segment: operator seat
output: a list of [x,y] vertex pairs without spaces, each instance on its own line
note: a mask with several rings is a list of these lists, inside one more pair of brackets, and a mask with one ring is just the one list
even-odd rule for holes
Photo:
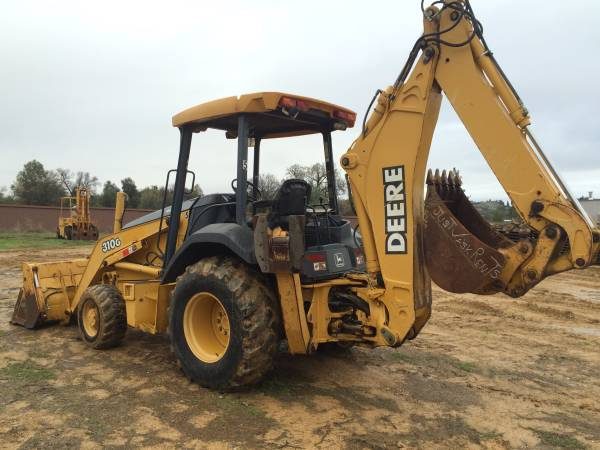
[[272,229],[278,226],[287,231],[289,224],[288,217],[292,215],[305,215],[307,206],[311,195],[311,187],[306,181],[299,179],[288,179],[283,182],[276,194],[272,202],[271,212],[268,217],[269,227]]

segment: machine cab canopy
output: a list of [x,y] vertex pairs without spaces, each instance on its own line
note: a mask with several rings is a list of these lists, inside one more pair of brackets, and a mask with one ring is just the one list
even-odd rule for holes
[[[248,185],[252,187],[252,198],[256,200],[259,196],[260,143],[262,139],[289,137],[312,134],[322,134],[323,138],[329,209],[334,212],[338,211],[332,148],[331,131],[344,130],[353,126],[357,116],[352,110],[312,98],[276,92],[260,92],[211,101],[186,109],[173,117],[172,124],[180,130],[180,147],[171,212],[172,216],[179,217],[183,200],[192,135],[210,128],[224,130],[227,138],[237,139],[237,162],[236,177],[232,182],[232,187],[235,191],[236,224],[246,228],[246,209],[248,201]],[[174,254],[179,226],[178,221],[169,226],[164,263],[168,262]],[[253,165],[252,182],[248,181],[247,174],[249,144],[253,147]]]
[[172,125],[179,128],[190,125],[194,132],[204,131],[208,128],[220,129],[225,131],[228,138],[236,138],[238,133],[238,119],[240,115],[244,115],[248,118],[249,126],[249,137],[260,138],[269,138],[295,136],[339,130],[343,130],[354,125],[356,117],[355,112],[343,107],[312,98],[277,92],[260,92],[224,98],[200,104],[185,110],[173,116]]

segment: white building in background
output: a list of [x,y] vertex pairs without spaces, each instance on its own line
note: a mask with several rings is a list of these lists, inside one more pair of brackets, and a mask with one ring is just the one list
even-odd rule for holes
[[587,213],[594,223],[600,223],[600,199],[593,198],[593,192],[589,191],[587,199],[585,197],[578,199],[581,205]]

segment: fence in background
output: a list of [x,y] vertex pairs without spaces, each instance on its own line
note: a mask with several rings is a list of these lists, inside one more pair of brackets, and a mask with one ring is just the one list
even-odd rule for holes
[[[18,205],[8,204],[0,204],[0,231],[42,231],[55,232],[57,227],[60,208],[51,206]],[[90,210],[92,221],[98,226],[101,233],[105,233],[112,232],[114,220],[114,208],[92,207]],[[123,222],[125,224],[154,210],[146,209],[126,209]],[[356,216],[347,216],[346,218],[355,226],[357,222]]]
[[[58,218],[60,214],[60,208],[51,206],[18,205],[9,204],[5,205],[0,205],[0,230],[5,231],[44,231],[55,232],[58,224]],[[114,220],[114,208],[94,207],[90,209],[91,219],[98,227],[101,233],[112,232]],[[123,223],[126,223],[153,211],[145,209],[129,209],[125,211]]]

